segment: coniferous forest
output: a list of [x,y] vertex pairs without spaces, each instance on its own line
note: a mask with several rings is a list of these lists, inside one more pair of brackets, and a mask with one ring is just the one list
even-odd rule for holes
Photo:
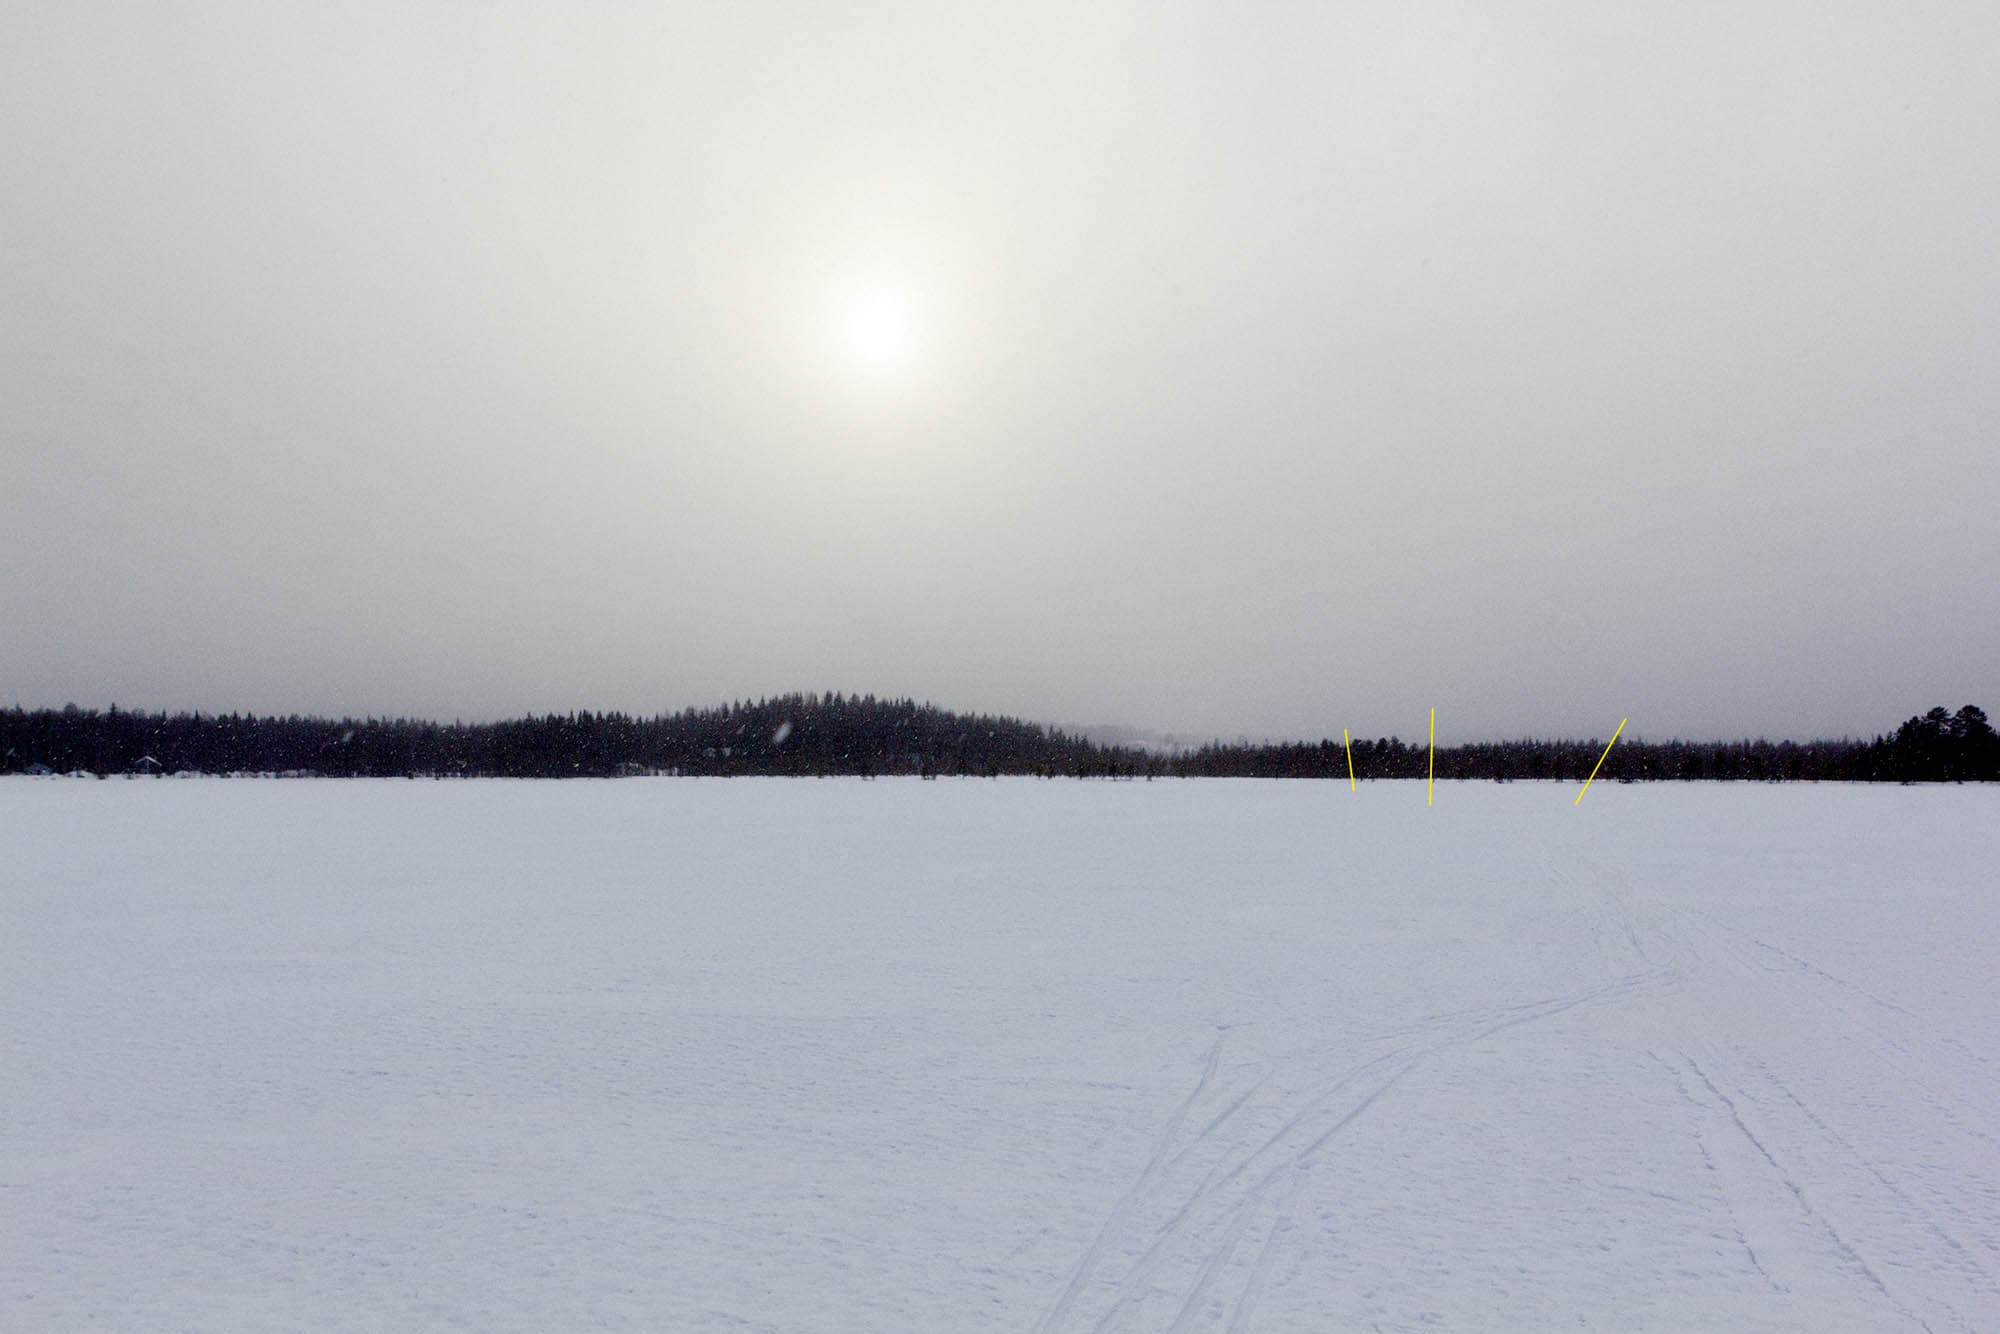
[[[617,712],[552,714],[491,723],[441,723],[408,719],[341,719],[80,709],[0,711],[0,773],[176,774],[409,777],[609,777],[647,774],[828,776],[1259,777],[1345,779],[1349,756],[1338,740],[1285,744],[1213,743],[1170,754],[1094,743],[1081,736],[1008,717],[961,714],[909,700],[810,692],[641,718]],[[1969,705],[1953,713],[1939,706],[1872,740],[1618,741],[1602,764],[1600,781],[1671,780],[1952,782],[2000,780],[2000,742],[1982,709]],[[1584,780],[1603,753],[1605,738],[1576,740],[1535,739],[1442,746],[1435,751],[1436,778]],[[1424,778],[1430,762],[1425,743],[1389,737],[1351,743],[1357,779]]]

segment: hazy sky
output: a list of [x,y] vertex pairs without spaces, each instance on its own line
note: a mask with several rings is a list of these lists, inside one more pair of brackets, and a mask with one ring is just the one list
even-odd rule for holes
[[954,707],[1224,735],[1420,734],[1435,705],[1441,740],[1524,732],[1648,736],[1873,732],[1931,704],[2000,703],[2000,7],[1987,0],[1763,3],[995,4],[138,4],[0,1],[0,702],[481,717],[581,707],[647,712],[800,688],[913,695]]

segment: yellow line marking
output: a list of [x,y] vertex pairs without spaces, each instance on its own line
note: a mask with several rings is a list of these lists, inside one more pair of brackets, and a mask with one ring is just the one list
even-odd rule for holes
[[1583,787],[1579,792],[1573,804],[1580,805],[1581,800],[1609,753],[1623,727],[1629,719],[1622,719],[1614,734]]
[[1427,782],[1427,806],[1432,803],[1432,793],[1434,789],[1435,769],[1435,708],[1430,709],[1430,736],[1429,747],[1430,759],[1429,778]]
[[1351,740],[1347,729],[1343,729],[1344,744],[1346,748],[1347,762],[1350,780],[1350,791],[1356,790],[1354,770],[1351,749]]

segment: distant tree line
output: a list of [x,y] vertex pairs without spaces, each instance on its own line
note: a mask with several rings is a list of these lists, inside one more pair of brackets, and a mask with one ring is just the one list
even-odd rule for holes
[[1103,770],[1105,751],[1084,739],[1007,717],[956,714],[926,703],[834,694],[796,694],[643,718],[617,712],[552,714],[491,723],[442,723],[411,719],[331,719],[82,709],[0,711],[0,773],[40,766],[56,772],[264,773],[339,776],[605,777],[644,774],[733,775],[986,775]]
[[[1339,741],[1285,744],[1216,743],[1172,755],[1098,744],[1063,731],[1001,716],[957,714],[923,702],[839,694],[795,694],[642,718],[616,712],[552,714],[491,723],[137,712],[118,709],[0,710],[0,772],[176,773],[402,777],[607,777],[645,774],[818,776],[839,775],[1346,778],[1349,756]],[[1953,714],[1937,707],[1872,740],[1619,741],[1603,764],[1599,780],[1695,780],[1992,781],[2000,778],[2000,742],[1982,709],[1969,705]],[[1584,780],[1603,752],[1604,739],[1471,743],[1436,750],[1437,778]],[[1360,779],[1425,778],[1430,761],[1426,746],[1390,737],[1352,743],[1353,770]]]
[[[1599,780],[1868,781],[1956,781],[2000,779],[2000,742],[1982,709],[1969,704],[1953,715],[1940,707],[1908,720],[1894,733],[1870,740],[1768,741],[1645,741],[1621,739],[1604,759]],[[1435,757],[1437,779],[1537,779],[1583,781],[1605,753],[1605,738],[1582,741],[1532,739],[1439,747]],[[1174,773],[1210,776],[1345,778],[1348,760],[1341,742],[1329,741],[1258,746],[1214,744],[1174,761]],[[1424,779],[1431,765],[1427,746],[1392,738],[1352,742],[1353,764],[1357,777]]]

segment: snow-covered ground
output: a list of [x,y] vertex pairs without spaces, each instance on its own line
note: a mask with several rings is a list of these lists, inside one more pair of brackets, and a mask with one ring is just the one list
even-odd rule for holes
[[623,780],[619,782],[110,781],[0,779],[0,1327],[9,1330],[522,1330],[1053,1331],[1466,1329],[1996,1330],[2000,1319],[2000,789],[1596,785],[1580,808],[1556,785],[1409,784]]

